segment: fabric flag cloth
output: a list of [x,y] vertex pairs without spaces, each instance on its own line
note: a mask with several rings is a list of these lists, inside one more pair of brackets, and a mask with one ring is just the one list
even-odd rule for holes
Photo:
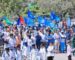
[[45,19],[41,16],[39,16],[38,19],[39,24],[45,24]]
[[29,18],[35,19],[35,17],[31,11],[29,9],[27,13]]
[[51,11],[50,15],[50,19],[53,20],[55,20],[56,15],[54,11]]
[[60,21],[60,17],[56,15],[54,11],[53,10],[50,14],[50,19],[52,20],[56,20],[54,21],[58,22]]
[[68,17],[66,22],[68,27],[72,26],[71,25],[71,21],[70,17]]
[[5,20],[6,24],[11,25],[13,23],[5,16],[2,18]]
[[22,16],[19,16],[18,20],[17,21],[17,25],[21,24],[25,24],[25,22]]
[[24,16],[24,21],[26,25],[27,23],[28,19],[25,17]]
[[34,26],[34,20],[30,18],[29,19],[28,26]]
[[56,16],[55,19],[56,22],[60,22],[60,17]]
[[23,24],[24,24],[24,20],[22,16],[18,17],[20,18],[20,23]]
[[50,21],[48,20],[46,20],[45,23],[46,26],[50,26]]
[[51,28],[55,28],[55,23],[52,22],[54,21],[50,22],[50,26]]
[[34,26],[34,20],[28,17],[26,18],[27,24],[27,26]]
[[20,19],[18,17],[17,24],[18,26],[20,23]]

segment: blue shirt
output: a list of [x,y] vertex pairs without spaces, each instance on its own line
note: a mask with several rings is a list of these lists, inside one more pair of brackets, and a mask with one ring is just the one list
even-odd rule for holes
[[50,43],[54,43],[54,39],[52,34],[51,34],[47,36],[48,44]]

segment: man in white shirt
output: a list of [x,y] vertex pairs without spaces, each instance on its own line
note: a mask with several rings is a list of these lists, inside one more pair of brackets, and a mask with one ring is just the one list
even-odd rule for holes
[[13,35],[14,34],[10,34],[9,40],[8,43],[10,47],[14,48],[16,45],[16,41]]
[[72,50],[71,43],[72,42],[68,42],[67,47],[67,52],[68,60],[72,60],[72,53],[75,49],[75,48],[73,49]]
[[46,53],[47,55],[45,45],[46,44],[42,43],[39,53],[40,53],[40,59],[43,60],[47,60],[47,58]]
[[47,60],[53,60],[54,58],[54,47],[53,43],[50,43],[47,49]]
[[8,42],[10,37],[9,38],[9,33],[10,32],[6,31],[5,30],[4,35],[3,37],[5,42],[4,45],[4,49],[8,46]]

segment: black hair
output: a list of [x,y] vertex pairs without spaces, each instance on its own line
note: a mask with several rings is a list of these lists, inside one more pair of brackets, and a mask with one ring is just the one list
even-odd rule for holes
[[41,46],[44,47],[45,47],[46,43],[47,42],[41,42]]
[[31,35],[28,35],[29,39],[31,39]]
[[35,48],[36,45],[34,44],[33,43],[32,48]]
[[14,36],[12,35],[14,34],[10,34],[10,37]]
[[6,51],[9,52],[9,48],[5,48]]

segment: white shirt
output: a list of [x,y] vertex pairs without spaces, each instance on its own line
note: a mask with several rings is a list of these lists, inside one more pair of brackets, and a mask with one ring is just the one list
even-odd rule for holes
[[47,49],[47,56],[54,56],[54,51],[53,53],[54,47],[55,46],[49,46]]
[[28,40],[28,38],[26,34],[25,37],[24,42],[27,42]]
[[70,45],[67,45],[67,56],[71,55],[72,50]]
[[59,22],[58,25],[59,28],[62,28],[62,22]]
[[32,49],[31,52],[30,56],[30,60],[37,60],[37,53],[35,49]]
[[42,57],[41,60],[46,60],[46,50],[43,46],[43,48],[40,48],[39,54],[40,52],[40,57]]
[[21,52],[23,48],[23,41],[21,41]]
[[32,41],[33,40],[29,39],[27,41],[29,47],[32,46]]
[[[4,37],[4,41],[8,41],[10,39],[9,34],[10,33],[5,31],[4,34],[3,39]],[[4,50],[7,46],[8,48],[8,44],[4,44]]]
[[9,36],[9,32],[4,32],[4,38],[5,40],[8,39]]
[[36,38],[33,36],[31,36],[32,42],[34,44],[36,44]]
[[11,38],[9,38],[9,44],[12,48],[13,47],[16,45],[16,40],[15,40]]
[[62,38],[66,37],[66,35],[61,33],[59,33]]
[[54,33],[54,39],[59,39],[59,35],[56,33]]
[[28,48],[25,46],[23,46],[22,53],[22,55],[27,56],[28,52],[27,54],[28,51]]
[[[8,44],[4,43],[4,49],[10,46],[9,45],[9,44]],[[6,39],[5,37],[5,41],[7,41],[9,43],[9,41],[10,37],[8,35]]]

